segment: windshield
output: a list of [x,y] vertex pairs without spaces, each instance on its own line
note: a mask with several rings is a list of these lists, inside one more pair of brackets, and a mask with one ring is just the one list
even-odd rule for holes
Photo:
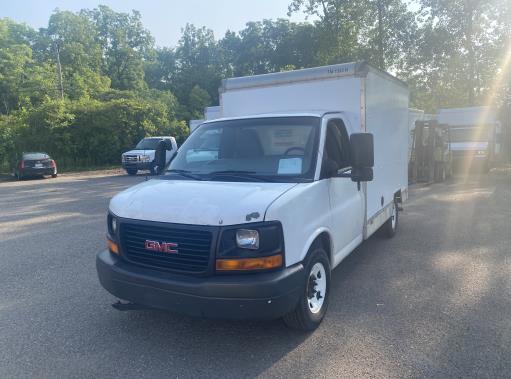
[[49,157],[47,154],[43,153],[24,153],[22,159],[25,160],[42,160],[49,159]]
[[319,118],[313,117],[282,117],[241,120],[221,121],[203,125],[194,131],[182,146],[170,166],[169,171],[184,171],[204,180],[222,180],[243,179],[248,181],[266,179],[270,181],[286,181],[291,182],[312,180],[314,176],[319,136]]
[[488,142],[488,130],[484,128],[462,128],[456,129],[450,128],[450,142]]
[[161,142],[161,138],[144,138],[136,145],[135,149],[140,150],[156,150],[157,145],[160,140]]

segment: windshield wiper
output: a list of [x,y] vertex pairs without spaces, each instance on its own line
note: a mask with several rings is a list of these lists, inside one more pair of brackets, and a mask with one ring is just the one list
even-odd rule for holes
[[187,170],[173,169],[171,169],[166,172],[167,173],[172,174],[172,173],[180,175],[184,177],[189,178],[195,180],[203,180],[202,178],[194,174]]
[[254,179],[261,182],[272,182],[273,180],[266,176],[256,175],[258,174],[254,171],[232,170],[226,170],[222,171],[215,171],[208,174],[212,177],[219,176],[225,176],[237,178],[242,179],[249,179],[253,180]]

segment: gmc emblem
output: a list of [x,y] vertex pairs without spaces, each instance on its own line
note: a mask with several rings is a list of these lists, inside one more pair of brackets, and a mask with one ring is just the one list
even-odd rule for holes
[[146,240],[145,243],[145,249],[150,251],[166,253],[171,254],[176,254],[179,252],[175,248],[179,247],[177,243],[159,242],[150,240]]

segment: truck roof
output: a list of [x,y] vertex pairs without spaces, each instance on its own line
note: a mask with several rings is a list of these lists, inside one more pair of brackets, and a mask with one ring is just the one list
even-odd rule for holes
[[211,123],[219,121],[239,120],[248,119],[266,118],[289,117],[318,117],[318,118],[322,117],[326,114],[331,113],[341,113],[338,111],[316,110],[318,111],[310,111],[278,113],[270,113],[258,114],[236,117],[229,117],[221,118],[213,120],[207,120],[202,123]]
[[147,137],[144,137],[144,139],[171,139],[175,137],[172,136],[151,136]]
[[352,62],[333,65],[289,71],[249,76],[224,79],[219,90],[220,94],[227,91],[255,87],[260,87],[280,85],[296,82],[300,82],[330,79],[334,78],[351,76],[365,78],[370,71],[385,78],[394,81],[407,88],[407,84],[389,73],[385,72],[374,67],[365,62]]

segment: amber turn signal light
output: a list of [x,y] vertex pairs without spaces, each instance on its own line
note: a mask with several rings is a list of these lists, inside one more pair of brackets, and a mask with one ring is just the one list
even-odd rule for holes
[[282,255],[275,255],[273,256],[257,258],[235,259],[220,259],[216,260],[216,271],[238,271],[259,270],[272,269],[276,268],[281,267],[283,262]]
[[116,243],[109,239],[107,239],[107,245],[110,252],[115,254],[119,255],[119,249],[117,243]]

